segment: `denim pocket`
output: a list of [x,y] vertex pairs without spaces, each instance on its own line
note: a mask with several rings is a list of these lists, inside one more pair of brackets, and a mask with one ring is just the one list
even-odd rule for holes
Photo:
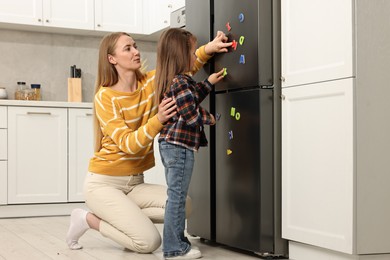
[[164,166],[164,167],[168,167],[174,164],[178,161],[180,151],[176,145],[170,144],[166,142],[162,142],[159,144],[159,148],[162,162]]

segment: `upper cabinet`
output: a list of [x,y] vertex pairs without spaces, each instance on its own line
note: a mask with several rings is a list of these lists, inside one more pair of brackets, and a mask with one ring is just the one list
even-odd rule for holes
[[43,24],[47,26],[56,27],[66,28],[89,29],[94,29],[94,11],[93,13],[94,0],[69,0],[65,1],[59,0],[43,0]]
[[95,0],[95,30],[108,32],[115,31],[123,31],[135,34],[143,34],[143,4],[142,0],[118,0],[114,1],[104,0]]
[[294,86],[350,77],[354,74],[352,62],[353,52],[353,20],[352,1],[344,1],[334,0],[324,1],[302,0],[296,0],[292,1],[282,1],[282,87]]
[[185,6],[185,0],[161,0],[157,1],[153,0],[144,0],[143,2],[144,6],[143,10],[144,20],[144,32],[148,34],[153,33],[166,28],[170,26],[170,14],[174,11],[180,8]]
[[15,24],[36,25],[64,28],[87,29],[92,30],[94,27],[94,0],[70,0],[66,1],[54,0],[15,0],[13,1],[9,1],[0,4],[0,22],[10,23]]
[[25,29],[34,28],[34,30],[38,30],[55,32],[80,33],[79,29],[88,34],[102,35],[108,32],[123,31],[131,34],[135,39],[139,36],[145,36],[169,27],[170,23],[170,13],[179,8],[185,6],[185,0],[163,0],[159,1],[147,0],[117,0],[113,1],[105,0],[70,0],[66,1],[56,0],[16,0],[12,1],[4,1],[0,2],[0,23],[3,27],[20,28]]

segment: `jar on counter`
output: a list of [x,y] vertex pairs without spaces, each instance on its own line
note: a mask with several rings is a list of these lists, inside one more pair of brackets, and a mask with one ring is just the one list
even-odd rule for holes
[[22,91],[20,95],[21,95],[21,100],[36,100],[35,93],[36,92],[32,89],[27,88]]
[[7,93],[5,88],[4,87],[0,87],[0,99],[7,99]]
[[34,92],[35,96],[35,100],[41,100],[41,92],[40,92],[41,90],[40,89],[41,85],[39,84],[31,84],[31,88]]
[[26,82],[19,81],[21,82],[17,82],[17,85],[15,93],[15,99],[18,100],[23,100],[23,94],[24,90],[26,90],[27,89]]

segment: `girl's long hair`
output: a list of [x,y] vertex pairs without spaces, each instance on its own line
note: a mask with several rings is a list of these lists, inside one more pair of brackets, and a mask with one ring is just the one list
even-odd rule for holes
[[196,37],[188,31],[180,28],[172,28],[163,32],[159,40],[157,50],[157,56],[155,80],[156,92],[156,104],[160,103],[164,95],[164,93],[168,91],[173,79],[175,75],[191,71],[190,70],[191,62],[191,47],[196,44]]
[[[131,37],[128,33],[122,32],[117,32],[106,35],[103,39],[100,44],[98,60],[98,67],[97,76],[95,84],[94,97],[101,87],[109,87],[114,85],[119,81],[118,73],[114,65],[110,63],[108,59],[108,55],[115,55],[115,50],[118,39],[123,35]],[[94,151],[96,152],[100,150],[102,146],[102,141],[103,135],[101,129],[100,124],[97,118],[95,105],[94,108],[94,136],[95,140]],[[142,80],[145,76],[140,69],[136,71],[137,80]]]

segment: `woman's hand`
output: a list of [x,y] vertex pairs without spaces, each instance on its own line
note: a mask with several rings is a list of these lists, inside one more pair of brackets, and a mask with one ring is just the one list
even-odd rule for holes
[[208,77],[208,81],[213,85],[214,85],[218,82],[224,78],[223,71],[224,73],[224,69],[223,69],[218,72],[212,74]]
[[212,55],[215,53],[229,52],[228,51],[228,46],[229,48],[232,44],[232,42],[227,43],[228,38],[222,31],[218,31],[216,36],[211,42],[207,43],[205,47],[205,51],[207,55]]
[[170,98],[165,98],[167,99],[163,99],[159,105],[158,110],[157,116],[160,122],[163,124],[169,120],[171,118],[176,115],[177,111],[176,110],[176,102],[174,99]]

